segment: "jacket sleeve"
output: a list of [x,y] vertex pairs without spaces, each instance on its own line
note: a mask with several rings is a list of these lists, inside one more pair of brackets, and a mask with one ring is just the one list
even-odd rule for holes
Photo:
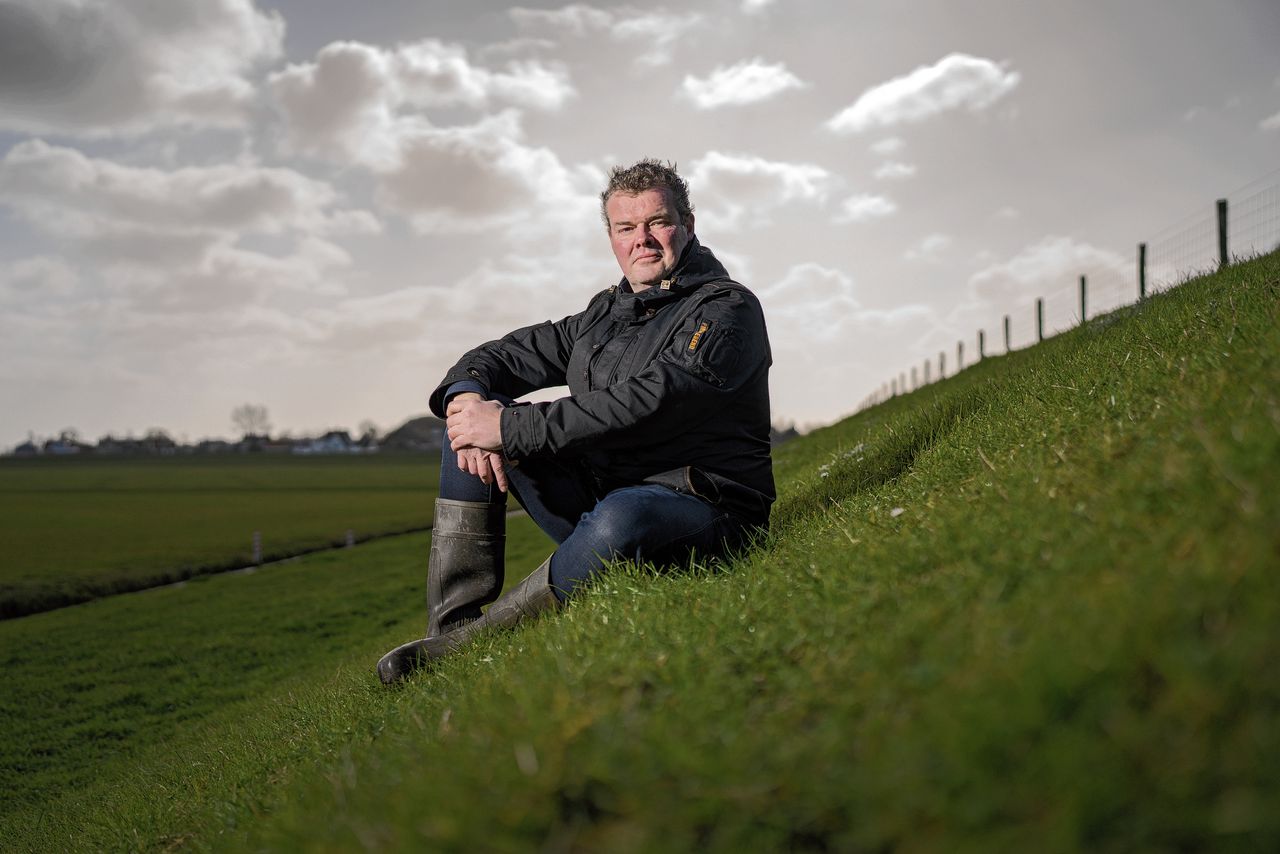
[[771,360],[763,315],[756,298],[747,291],[726,288],[714,294],[686,317],[655,359],[633,376],[608,387],[554,401],[504,409],[501,424],[505,455],[516,459],[545,454],[555,454],[584,447],[604,449],[654,443],[685,432],[720,411],[745,387],[769,367]]
[[473,382],[481,385],[489,392],[516,398],[535,390],[565,384],[565,373],[574,342],[585,325],[598,315],[601,301],[610,291],[605,289],[593,299],[584,312],[553,322],[548,321],[518,329],[500,339],[487,342],[463,355],[431,394],[430,409],[438,417],[444,418],[448,388],[457,382]]

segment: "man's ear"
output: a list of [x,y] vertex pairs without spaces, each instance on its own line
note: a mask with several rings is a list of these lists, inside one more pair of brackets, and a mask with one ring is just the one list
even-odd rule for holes
[[691,212],[687,217],[684,224],[687,232],[691,237],[695,234],[694,227],[695,223],[694,216]]

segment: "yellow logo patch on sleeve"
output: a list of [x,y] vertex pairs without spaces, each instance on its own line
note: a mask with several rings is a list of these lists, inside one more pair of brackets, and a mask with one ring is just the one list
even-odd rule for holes
[[688,352],[695,352],[704,333],[706,333],[709,328],[710,324],[706,322],[703,322],[691,338],[688,348]]

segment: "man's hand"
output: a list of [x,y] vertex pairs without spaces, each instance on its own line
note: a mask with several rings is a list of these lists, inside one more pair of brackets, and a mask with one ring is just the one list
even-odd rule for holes
[[[502,407],[500,403],[487,401],[477,394],[468,391],[452,398],[447,407],[447,431],[452,449],[456,452],[458,468],[477,477],[487,485],[494,481],[502,492],[508,492],[508,483],[501,451],[500,415]],[[488,444],[482,445],[472,440],[491,440]]]
[[501,422],[502,403],[480,400],[478,395],[468,393],[458,395],[451,400],[447,408],[447,433],[454,451],[472,448],[496,453],[502,451]]
[[467,448],[457,452],[457,462],[460,469],[476,476],[486,485],[495,482],[500,490],[504,493],[508,491],[508,480],[506,475],[502,455],[474,448]]

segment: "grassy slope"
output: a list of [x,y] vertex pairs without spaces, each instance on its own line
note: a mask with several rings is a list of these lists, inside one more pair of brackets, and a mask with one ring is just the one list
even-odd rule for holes
[[[44,810],[58,820],[35,831],[26,816],[7,827],[20,845],[153,845],[175,836],[196,847],[468,847],[479,838],[488,849],[579,846],[625,850],[803,848],[1273,848],[1280,844],[1280,684],[1274,668],[1280,645],[1280,333],[1280,259],[1272,255],[1195,283],[1028,351],[997,359],[799,441],[778,456],[783,493],[771,543],[722,572],[653,577],[619,570],[563,615],[482,643],[397,691],[378,692],[352,658],[292,695],[287,714],[261,709],[235,731],[224,721],[189,734],[172,760],[155,751],[140,768],[153,777]],[[181,769],[198,762],[214,775],[205,787],[183,781]]]
[[6,545],[6,558],[0,574],[0,616],[14,616],[189,577],[206,570],[248,565],[252,560],[252,533],[260,530],[265,558],[343,542],[347,529],[359,537],[428,526],[437,463],[424,456],[383,455],[370,457],[237,457],[130,459],[49,459],[0,461],[0,538]]

